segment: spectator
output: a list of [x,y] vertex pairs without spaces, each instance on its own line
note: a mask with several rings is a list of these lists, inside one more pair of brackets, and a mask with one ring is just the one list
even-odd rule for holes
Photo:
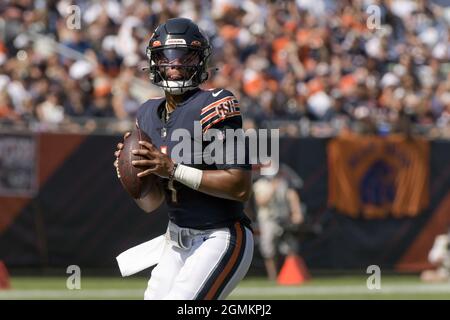
[[[145,48],[152,29],[161,21],[177,16],[190,17],[207,31],[216,52],[212,64],[220,69],[212,74],[205,87],[229,87],[240,100],[244,115],[252,119],[257,127],[268,127],[280,120],[291,122],[290,129],[282,132],[291,135],[300,132],[299,121],[305,118],[311,122],[310,134],[335,134],[344,127],[348,130],[358,129],[370,123],[372,129],[363,131],[379,134],[395,131],[403,113],[409,116],[412,133],[417,133],[415,126],[430,128],[419,132],[448,136],[448,93],[450,89],[450,7],[443,1],[418,1],[406,0],[376,1],[381,13],[379,25],[372,28],[368,23],[367,7],[373,1],[351,1],[303,0],[291,1],[251,0],[237,1],[231,0],[197,1],[177,0],[145,2],[134,0],[107,0],[92,2],[81,0],[57,0],[44,3],[39,0],[9,0],[0,2],[0,11],[4,26],[0,43],[0,66],[8,81],[6,88],[17,121],[41,121],[34,110],[25,110],[49,100],[47,87],[57,87],[64,109],[65,120],[97,115],[132,121],[136,107],[149,97],[160,94],[159,89],[151,86],[147,80],[148,75],[138,67],[146,64]],[[68,29],[66,22],[67,7],[73,4],[81,6],[81,29]],[[107,99],[95,89],[98,76],[111,82]],[[93,111],[91,104],[97,106],[105,102],[111,104],[101,112]],[[75,89],[81,96],[72,94]],[[70,80],[80,82],[75,86]],[[35,32],[47,37],[35,36]]]
[[421,280],[425,282],[447,282],[450,278],[450,227],[447,234],[443,234],[436,236],[433,246],[429,254],[428,259],[431,264],[436,268],[432,270],[426,270],[422,272],[421,276]]
[[304,220],[300,199],[295,189],[291,187],[286,177],[281,172],[273,177],[264,177],[255,182],[254,187],[254,194],[256,206],[257,217],[260,233],[260,249],[263,256],[268,277],[271,280],[276,280],[277,274],[277,258],[280,253],[280,247],[284,246],[282,253],[286,255],[292,253],[297,254],[297,245],[298,239],[295,232],[287,229],[287,226],[299,226]]

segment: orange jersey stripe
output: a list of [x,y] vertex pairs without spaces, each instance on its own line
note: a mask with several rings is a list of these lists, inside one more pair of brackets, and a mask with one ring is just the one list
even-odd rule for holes
[[225,278],[228,276],[233,267],[236,263],[241,249],[243,237],[243,230],[241,225],[237,221],[234,226],[237,235],[236,238],[236,245],[228,262],[222,272],[215,281],[211,288],[205,296],[205,300],[210,300],[213,298],[217,291],[223,283]]
[[[208,115],[200,121],[202,125],[215,116],[218,115],[217,112],[212,112],[212,113]],[[238,104],[233,107],[237,108],[239,107],[239,104]],[[239,110],[239,109],[235,111],[237,112],[241,110]]]
[[203,108],[202,109],[201,115],[205,114],[207,112],[217,105],[225,101],[229,100],[233,100],[235,98],[231,96],[227,96],[227,97],[221,99],[214,102],[207,106]]
[[210,128],[210,127],[219,122],[231,117],[235,116],[240,115],[240,112],[238,111],[230,113],[229,113],[224,117],[219,118],[215,120],[204,128],[203,131],[204,132]]

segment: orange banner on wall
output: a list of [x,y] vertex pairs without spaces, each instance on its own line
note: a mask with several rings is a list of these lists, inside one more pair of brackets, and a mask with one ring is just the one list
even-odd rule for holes
[[368,218],[381,218],[391,215],[398,218],[415,216],[428,205],[429,197],[428,188],[429,166],[429,143],[424,139],[408,139],[402,136],[393,135],[388,137],[347,135],[333,139],[327,147],[329,172],[329,183],[328,204],[343,213],[355,218],[361,216]]

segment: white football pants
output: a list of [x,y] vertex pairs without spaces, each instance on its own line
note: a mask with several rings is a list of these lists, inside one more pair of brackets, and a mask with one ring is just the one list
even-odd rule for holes
[[[178,245],[169,239],[176,239],[179,227],[169,222],[168,235],[162,256],[157,266],[153,269],[144,298],[148,300],[160,299],[179,300],[200,300],[225,299],[237,285],[247,272],[251,263],[254,246],[252,233],[248,228],[237,222],[230,228],[203,230],[183,229],[190,234],[182,241],[189,246]],[[176,229],[171,236],[169,234],[172,229]]]

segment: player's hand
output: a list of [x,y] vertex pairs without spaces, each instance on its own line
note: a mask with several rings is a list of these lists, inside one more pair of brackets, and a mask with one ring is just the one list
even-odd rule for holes
[[[124,145],[123,143],[118,143],[117,145],[117,149],[114,153],[114,155],[116,158],[113,164],[116,170],[117,177],[120,178],[120,175],[118,169],[118,159],[120,155],[121,150],[123,149]],[[131,135],[131,132],[126,132],[123,139],[125,140],[127,138]]]
[[146,141],[139,141],[139,144],[144,148],[137,150],[132,150],[132,154],[142,156],[146,158],[145,160],[135,160],[131,163],[136,167],[144,168],[145,170],[138,174],[138,177],[142,177],[146,176],[150,174],[154,174],[159,176],[163,178],[168,178],[173,169],[174,163],[167,155],[163,153],[157,148],[152,144]]

